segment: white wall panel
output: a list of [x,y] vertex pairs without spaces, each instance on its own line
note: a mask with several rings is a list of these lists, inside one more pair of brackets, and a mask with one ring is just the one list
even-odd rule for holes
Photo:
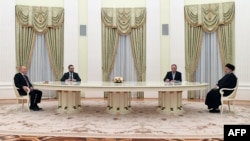
[[[64,5],[64,0],[15,0],[15,2],[17,5],[24,5],[37,6],[41,6],[56,7],[63,7]],[[14,1],[14,0],[10,0],[13,1]]]
[[146,80],[149,81],[157,81],[162,80],[160,77],[160,45],[161,33],[160,14],[160,8],[159,10],[160,5],[160,1],[151,0],[147,0],[147,7],[146,35]]
[[219,3],[228,2],[236,1],[234,0],[185,0],[185,5],[189,5],[200,4],[215,3]]
[[65,9],[64,15],[65,13],[64,22],[64,72],[67,72],[68,70],[68,66],[69,64],[73,64],[75,67],[75,71],[78,72],[78,46],[79,32],[78,13],[78,1],[76,0],[64,0],[64,11]]
[[[170,24],[169,28],[170,44],[170,63],[173,64],[177,64],[178,68],[176,69],[181,72],[182,72],[182,80],[185,80],[185,39],[184,34],[185,36],[184,27],[184,0],[177,0],[179,1],[174,0],[170,0]],[[170,65],[169,68],[170,70]]]
[[236,19],[235,26],[235,49],[236,67],[235,72],[237,75],[240,81],[238,82],[243,83],[250,83],[250,61],[246,61],[249,59],[250,53],[250,40],[249,42],[250,36],[249,38],[250,28],[249,24],[250,22],[250,16],[246,16],[246,13],[249,13],[250,0],[242,0],[240,1],[236,1],[235,4],[235,9],[236,7],[235,14],[235,21]]
[[[147,0],[146,3],[147,16],[146,29],[146,81],[160,81],[163,79],[161,78],[160,77],[160,55],[161,39],[161,32],[160,13],[160,1],[151,0]],[[154,98],[158,97],[158,93],[156,92],[145,92],[144,95],[145,98]]]
[[101,0],[93,0],[95,1],[89,0],[88,3],[88,18],[89,16],[88,23],[88,66],[88,81],[101,81],[102,79],[102,70],[101,68],[102,64],[101,59],[102,55],[101,52],[102,48],[101,43]]
[[145,1],[147,0],[102,0],[102,7],[112,7],[116,8],[127,7],[145,7]]
[[5,4],[0,4],[0,41],[1,45],[0,46],[0,62],[1,66],[0,75],[0,82],[11,82],[13,79],[14,74],[16,73],[15,69],[16,65],[15,48],[15,1],[7,1],[3,3]]
[[0,75],[0,99],[14,98],[14,92],[11,86],[13,79],[14,75],[16,72],[15,46],[15,1],[1,1],[0,8],[0,41],[1,45],[0,46],[0,62],[1,66]]
[[[101,0],[89,0],[88,3],[88,24],[87,28],[88,34],[87,36],[88,40],[88,81],[102,81],[102,64],[101,59],[102,55],[101,53],[102,49],[101,40]],[[101,92],[86,92],[86,97],[103,97],[103,93]]]
[[237,1],[239,0],[235,1],[235,51],[235,59],[236,57],[235,63],[236,67],[235,72],[239,80],[239,89],[237,95],[237,99],[246,100],[250,100],[250,94],[249,96],[250,90],[250,61],[246,61],[249,59],[250,53],[250,44],[249,40],[250,26],[249,27],[250,20],[250,16],[247,16],[246,13],[249,13],[250,0],[243,0]]

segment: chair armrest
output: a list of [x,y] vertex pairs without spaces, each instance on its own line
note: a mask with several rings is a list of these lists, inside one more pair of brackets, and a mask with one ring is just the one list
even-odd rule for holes
[[221,96],[222,95],[224,94],[224,90],[235,90],[235,88],[221,88],[219,92],[220,92]]
[[30,90],[30,88],[26,88],[29,90],[25,93],[27,93],[27,96],[29,96]]
[[[27,93],[27,96],[29,96],[30,90],[30,88],[26,88],[29,90],[25,93]],[[20,89],[17,87],[16,87],[15,86],[16,90]]]

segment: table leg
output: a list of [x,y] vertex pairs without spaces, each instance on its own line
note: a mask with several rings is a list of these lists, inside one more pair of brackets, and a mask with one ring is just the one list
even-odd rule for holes
[[169,91],[171,92],[165,91],[167,92],[159,92],[161,96],[159,99],[159,105],[162,106],[157,109],[157,110],[162,113],[169,114],[179,114],[183,112],[182,103],[182,91]]
[[131,93],[129,92],[109,92],[108,95],[108,103],[107,112],[113,114],[125,114],[130,112],[131,110],[131,100],[130,96],[131,98]]
[[58,106],[57,113],[73,113],[80,112],[81,110],[81,106],[78,105],[80,105],[79,101],[80,97],[80,92],[78,91],[60,91],[62,92],[58,93],[58,105],[61,105],[59,106]]
[[159,92],[158,95],[158,108],[161,108],[162,106],[162,100],[163,96],[162,92]]

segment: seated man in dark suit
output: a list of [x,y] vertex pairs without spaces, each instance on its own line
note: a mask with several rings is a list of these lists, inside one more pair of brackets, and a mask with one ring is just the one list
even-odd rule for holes
[[171,71],[168,71],[166,75],[163,80],[165,82],[181,82],[182,80],[182,76],[181,72],[177,71],[177,65],[176,64],[172,64],[171,67]]
[[27,68],[24,66],[20,66],[19,71],[19,73],[16,73],[14,77],[14,81],[15,85],[18,89],[19,94],[22,95],[27,95],[27,91],[31,90],[30,91],[30,106],[29,108],[34,111],[38,111],[43,109],[36,105],[41,102],[42,92],[42,91],[35,89],[33,89],[33,87],[26,74],[27,74]]
[[69,65],[68,68],[69,71],[65,73],[64,74],[61,79],[61,81],[70,81],[77,82],[81,81],[81,79],[78,74],[79,73],[74,72],[74,66],[73,65]]

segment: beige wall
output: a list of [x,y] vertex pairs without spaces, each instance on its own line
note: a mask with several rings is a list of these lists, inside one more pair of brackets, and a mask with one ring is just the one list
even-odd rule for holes
[[[160,77],[163,81],[163,79],[166,74],[166,72],[170,70],[170,39],[169,35],[166,35],[162,36],[161,34],[161,38],[160,55],[161,55],[160,62],[161,60],[160,67]],[[164,24],[168,24],[169,26],[167,27],[170,27],[170,0],[161,0],[160,3],[160,11],[161,17],[160,15],[161,22],[160,20],[161,25]],[[162,26],[160,26],[161,30],[162,32]]]
[[[88,72],[88,38],[88,24],[87,26],[88,20],[88,0],[78,0],[78,6],[79,14],[78,12],[79,28],[80,28],[80,25],[86,25],[86,36],[79,36],[78,57],[79,74],[83,80],[87,80]],[[78,30],[80,31],[80,29]]]

